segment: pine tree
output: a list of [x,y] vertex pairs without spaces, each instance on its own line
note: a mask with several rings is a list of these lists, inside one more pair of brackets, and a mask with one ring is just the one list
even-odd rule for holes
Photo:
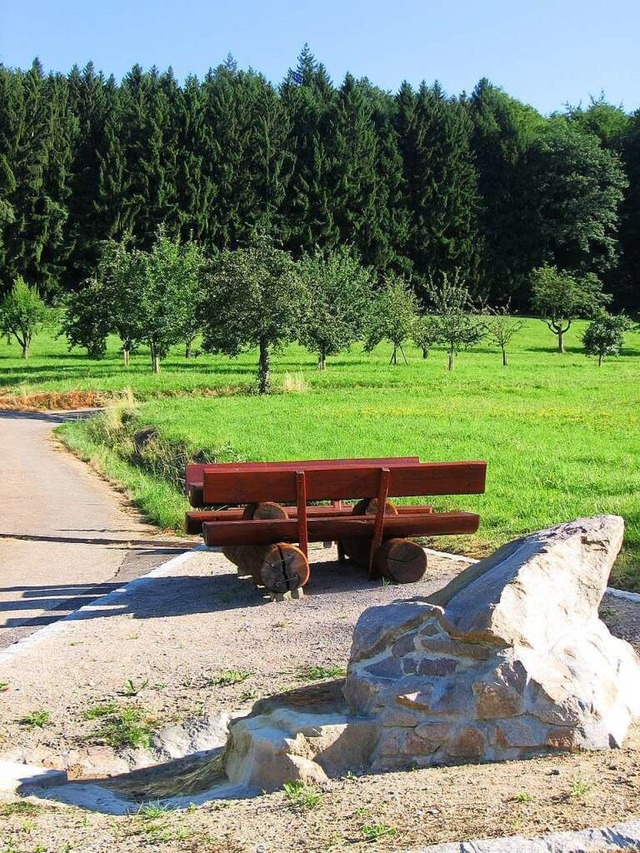
[[335,148],[334,133],[331,122],[335,100],[335,91],[323,65],[317,62],[306,44],[299,57],[296,69],[289,71],[279,92],[288,118],[289,128],[286,145],[289,162],[289,176],[286,195],[282,207],[285,245],[295,254],[312,251],[316,247],[332,249],[339,243],[339,230],[333,215],[332,152]]
[[428,87],[423,83],[415,96],[408,84],[403,84],[397,96],[397,125],[401,141],[410,220],[408,240],[408,252],[420,281],[425,282],[431,274],[459,269],[468,281],[475,273],[477,262],[477,176],[470,148],[471,125],[466,111],[459,102],[447,98],[438,84]]
[[2,245],[4,264],[1,274],[5,290],[19,274],[33,282],[45,294],[54,292],[64,259],[63,244],[63,228],[67,215],[68,171],[71,154],[70,142],[72,123],[64,80],[59,76],[45,77],[40,63],[36,60],[28,72],[0,70],[0,160],[3,216]]
[[77,122],[77,126],[70,169],[69,197],[68,202],[69,214],[65,230],[65,238],[69,255],[64,278],[67,288],[75,288],[95,270],[99,259],[100,242],[113,236],[110,229],[105,227],[104,219],[95,215],[100,182],[100,149],[104,138],[109,106],[107,85],[102,74],[95,71],[93,64],[89,63],[82,71],[74,67],[68,77],[70,105]]
[[640,312],[640,109],[633,116],[630,130],[624,139],[623,148],[624,163],[629,182],[621,209],[620,241],[622,252],[622,261],[615,295],[618,303],[632,311]]
[[533,199],[526,169],[527,153],[534,140],[544,129],[545,123],[542,117],[532,109],[514,100],[483,78],[475,88],[468,105],[473,124],[472,147],[479,174],[479,228],[482,240],[483,255],[480,272],[482,288],[491,301],[505,301],[513,294],[514,305],[525,307],[528,277],[531,268],[532,218]]

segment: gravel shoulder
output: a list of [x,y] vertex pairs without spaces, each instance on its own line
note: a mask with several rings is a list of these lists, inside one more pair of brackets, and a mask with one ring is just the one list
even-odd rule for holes
[[[139,751],[113,750],[96,736],[99,720],[86,718],[101,703],[136,709],[154,731],[185,721],[249,707],[256,699],[309,683],[313,670],[337,673],[346,666],[354,623],[366,607],[437,590],[462,569],[465,563],[431,556],[424,580],[405,588],[369,582],[355,567],[337,565],[334,550],[317,549],[312,556],[312,579],[301,601],[270,602],[262,597],[219,553],[200,552],[134,584],[117,597],[102,602],[0,654],[0,681],[8,685],[0,695],[0,758],[66,768],[74,777],[91,779],[141,766],[149,758]],[[243,801],[216,801],[178,814],[148,811],[120,819],[43,801],[0,801],[1,837],[19,853],[45,848],[88,851],[189,850],[211,853],[277,853],[366,849],[373,843],[378,850],[416,849],[433,843],[512,834],[529,835],[622,822],[640,814],[640,727],[635,726],[623,750],[543,757],[528,761],[442,768],[331,780],[313,809],[293,805],[282,791]],[[613,632],[640,646],[640,605],[606,596],[601,613]],[[41,728],[22,722],[36,711],[46,711],[49,719]],[[231,672],[236,682],[221,686],[220,677]]]

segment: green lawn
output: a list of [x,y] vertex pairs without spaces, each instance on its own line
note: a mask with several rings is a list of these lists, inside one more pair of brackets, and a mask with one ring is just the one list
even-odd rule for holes
[[[508,368],[501,367],[499,354],[486,346],[460,355],[454,373],[447,373],[445,354],[436,349],[425,362],[415,348],[407,347],[408,365],[389,366],[390,350],[382,345],[369,357],[358,349],[330,360],[327,371],[318,373],[313,356],[298,346],[289,347],[274,361],[275,388],[281,388],[286,373],[307,390],[260,397],[246,393],[225,396],[224,391],[252,388],[257,354],[251,353],[233,361],[220,357],[202,357],[187,362],[177,353],[168,359],[159,378],[147,373],[147,356],[137,355],[129,371],[121,366],[115,349],[104,362],[91,362],[79,355],[65,355],[63,344],[42,340],[27,366],[9,357],[10,347],[0,346],[0,387],[11,391],[95,389],[111,393],[128,387],[143,401],[123,434],[112,436],[112,450],[122,451],[138,428],[154,426],[161,450],[180,446],[179,459],[204,450],[211,459],[274,459],[418,454],[422,460],[487,459],[488,465],[487,495],[440,500],[436,505],[479,510],[482,517],[480,536],[462,546],[480,553],[520,533],[579,516],[605,512],[622,514],[627,524],[627,545],[615,573],[617,583],[640,589],[640,334],[629,335],[623,356],[606,361],[601,368],[579,351],[579,336],[584,324],[577,324],[567,337],[568,352],[563,356],[554,351],[554,339],[541,322],[532,320],[514,343]],[[149,497],[137,495],[152,516],[166,524],[175,522],[183,507],[175,489],[159,509]],[[88,438],[86,424],[65,426],[66,437],[88,456],[95,452],[96,430]],[[222,392],[222,396],[200,396],[205,391]],[[128,479],[122,467],[116,477]]]

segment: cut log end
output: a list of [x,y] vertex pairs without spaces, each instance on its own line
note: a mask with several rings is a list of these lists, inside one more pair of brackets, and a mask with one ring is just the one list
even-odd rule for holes
[[424,576],[427,565],[427,557],[423,548],[411,540],[398,538],[388,540],[379,548],[374,556],[373,564],[376,570],[385,577],[397,583],[410,583],[418,581]]
[[260,583],[271,592],[278,593],[283,593],[297,589],[305,585],[309,579],[310,573],[308,560],[300,549],[289,543],[278,543],[268,547],[264,553],[260,573]]

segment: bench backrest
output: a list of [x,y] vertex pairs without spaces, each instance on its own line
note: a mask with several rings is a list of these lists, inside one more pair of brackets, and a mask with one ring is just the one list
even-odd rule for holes
[[252,472],[278,469],[291,471],[300,470],[309,470],[313,468],[332,469],[339,467],[347,467],[376,466],[395,467],[409,463],[417,463],[420,459],[416,456],[408,456],[406,457],[395,457],[336,459],[293,461],[261,462],[205,463],[193,463],[187,464],[186,469],[185,483],[187,492],[190,486],[203,484],[203,476],[205,471],[226,472]]
[[485,489],[486,465],[485,461],[436,463],[405,462],[399,465],[388,465],[380,460],[367,460],[367,463],[330,465],[319,467],[315,464],[297,463],[287,468],[277,467],[254,470],[224,470],[205,467],[203,473],[203,497],[206,505],[245,503],[268,501],[283,502],[298,501],[300,497],[300,471],[304,477],[305,500],[335,500],[374,497],[379,494],[382,471],[388,471],[386,493],[388,497],[483,493]]

